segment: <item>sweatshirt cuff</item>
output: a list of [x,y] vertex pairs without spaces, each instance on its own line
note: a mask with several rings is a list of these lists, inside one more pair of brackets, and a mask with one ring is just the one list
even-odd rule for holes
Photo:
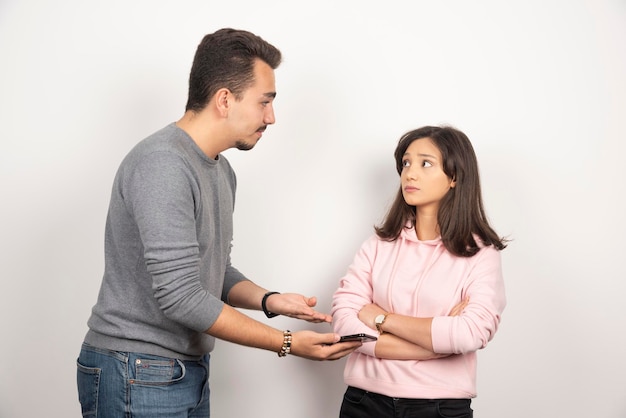
[[451,329],[453,328],[454,317],[446,316],[433,317],[431,328],[431,333],[433,349],[435,353],[447,354],[453,352],[451,333]]

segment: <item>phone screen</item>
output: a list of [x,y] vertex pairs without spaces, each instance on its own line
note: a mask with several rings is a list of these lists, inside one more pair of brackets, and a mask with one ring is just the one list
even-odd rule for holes
[[378,337],[374,336],[368,334],[360,333],[359,334],[345,335],[340,338],[339,342],[356,341],[367,342],[372,341],[376,341]]

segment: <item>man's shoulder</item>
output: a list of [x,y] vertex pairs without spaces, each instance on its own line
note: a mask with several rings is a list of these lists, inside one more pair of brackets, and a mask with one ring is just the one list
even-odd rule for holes
[[181,140],[182,136],[180,130],[172,123],[154,132],[146,137],[136,144],[135,149],[146,152],[161,150],[167,150],[176,149]]
[[133,164],[139,161],[143,161],[151,155],[160,154],[170,155],[176,159],[184,158],[186,153],[184,149],[184,138],[173,124],[171,124],[151,134],[135,144],[127,154],[125,159],[125,163]]

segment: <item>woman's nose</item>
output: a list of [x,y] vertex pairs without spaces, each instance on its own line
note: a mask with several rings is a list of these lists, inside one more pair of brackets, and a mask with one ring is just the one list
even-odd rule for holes
[[404,173],[407,179],[411,180],[415,180],[417,177],[417,170],[416,170],[411,166],[407,167],[406,166]]

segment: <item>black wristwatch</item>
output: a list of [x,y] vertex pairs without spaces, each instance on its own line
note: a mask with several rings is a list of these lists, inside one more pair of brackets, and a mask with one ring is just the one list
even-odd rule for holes
[[261,305],[262,309],[265,314],[267,318],[272,318],[279,315],[280,314],[269,312],[266,305],[267,299],[268,297],[274,294],[280,294],[280,292],[270,291],[265,294],[262,299]]

